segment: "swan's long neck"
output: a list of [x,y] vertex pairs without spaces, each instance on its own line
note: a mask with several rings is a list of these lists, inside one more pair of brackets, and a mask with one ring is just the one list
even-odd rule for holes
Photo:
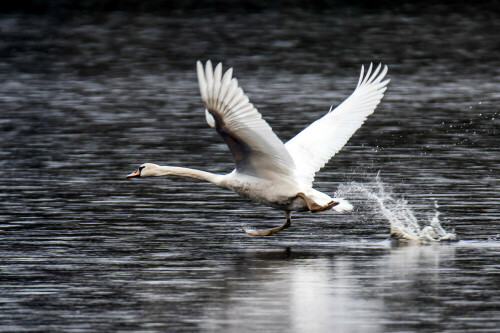
[[219,186],[221,179],[223,176],[199,170],[181,167],[162,166],[158,166],[155,171],[155,176],[162,176],[173,175],[192,178],[198,179],[210,182],[214,184]]

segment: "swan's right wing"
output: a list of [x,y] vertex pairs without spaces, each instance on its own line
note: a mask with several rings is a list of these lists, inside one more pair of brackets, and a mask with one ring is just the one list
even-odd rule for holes
[[299,183],[306,186],[312,186],[316,172],[320,170],[346,143],[349,139],[364,122],[368,116],[372,114],[384,95],[389,80],[382,81],[388,71],[386,65],[380,73],[381,66],[380,64],[373,73],[371,64],[365,76],[363,66],[357,86],[351,95],[339,106],[311,124],[284,145],[293,158],[296,166],[296,173]]
[[222,66],[219,62],[214,71],[209,60],[204,69],[201,61],[197,61],[197,72],[201,96],[206,108],[205,112],[207,123],[217,131],[227,144],[232,154],[238,172],[256,176],[267,179],[288,179],[293,181],[295,168],[293,160],[284,145],[254,106],[250,103],[248,98],[238,84],[237,80],[232,77],[232,67],[222,77]]

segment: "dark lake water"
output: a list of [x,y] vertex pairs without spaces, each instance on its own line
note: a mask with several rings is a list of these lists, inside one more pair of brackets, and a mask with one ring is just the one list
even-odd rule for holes
[[[359,15],[348,11],[335,14],[279,13],[163,16],[123,13],[80,15],[56,19],[50,16],[0,15],[0,331],[271,332],[496,332],[500,326],[500,123],[498,111],[500,103],[500,19],[487,13],[401,15],[380,13]],[[374,202],[348,191],[344,195],[357,207],[351,215],[295,213],[291,228],[269,238],[254,238],[243,233],[245,227],[266,228],[283,223],[282,212],[252,204],[230,192],[194,180],[177,178],[124,179],[142,162],[197,168],[222,174],[234,168],[227,147],[205,121],[194,67],[197,60],[223,61],[226,67],[233,66],[236,78],[278,135],[285,141],[348,96],[356,85],[361,65],[379,61],[388,65],[391,84],[375,113],[316,178],[315,188],[333,195],[339,186],[349,189],[351,182],[373,187],[377,171],[385,187],[425,225],[435,215],[437,202],[442,227],[457,234],[458,242],[421,245],[390,242],[388,221]]]

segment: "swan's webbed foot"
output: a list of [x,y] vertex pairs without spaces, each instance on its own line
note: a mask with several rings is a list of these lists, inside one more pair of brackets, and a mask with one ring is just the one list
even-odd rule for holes
[[322,206],[322,205],[317,204],[316,202],[312,200],[306,195],[302,192],[299,192],[296,196],[302,198],[305,202],[308,208],[311,212],[317,212],[326,210],[331,208],[339,204],[339,202],[333,200],[327,204]]
[[285,223],[280,226],[268,229],[263,230],[245,229],[246,233],[252,236],[268,236],[276,233],[284,229],[288,228],[291,224],[291,214],[289,211],[285,211],[286,221]]

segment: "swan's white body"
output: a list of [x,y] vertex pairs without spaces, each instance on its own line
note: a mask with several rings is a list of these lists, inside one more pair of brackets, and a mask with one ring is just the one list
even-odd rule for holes
[[268,235],[287,227],[290,222],[289,211],[319,211],[332,208],[340,212],[352,209],[349,203],[341,199],[334,199],[327,195],[312,188],[315,174],[337,153],[374,110],[382,98],[389,80],[382,81],[387,72],[387,65],[382,69],[380,64],[373,72],[371,64],[365,76],[363,66],[356,90],[344,102],[321,118],[314,122],[285,144],[276,135],[244,94],[236,79],[232,77],[232,68],[223,75],[221,63],[213,70],[211,62],[207,61],[205,69],[198,60],[197,70],[201,96],[206,108],[206,122],[217,131],[227,144],[234,158],[236,169],[227,175],[218,175],[193,169],[164,166],[148,163],[144,164],[128,177],[177,175],[195,178],[211,182],[220,187],[231,190],[242,196],[266,205],[284,210],[287,216],[287,224],[264,232],[254,232],[253,235]]

